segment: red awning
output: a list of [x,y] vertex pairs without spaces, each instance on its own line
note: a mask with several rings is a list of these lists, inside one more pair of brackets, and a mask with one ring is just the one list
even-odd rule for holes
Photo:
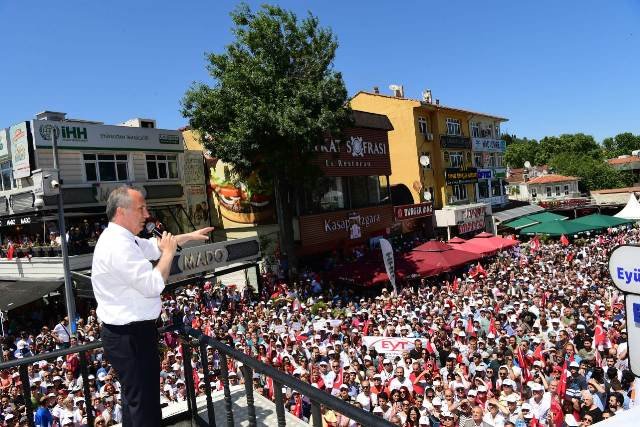
[[451,246],[443,242],[435,240],[431,240],[414,248],[413,251],[434,252],[441,252],[451,250],[452,248]]

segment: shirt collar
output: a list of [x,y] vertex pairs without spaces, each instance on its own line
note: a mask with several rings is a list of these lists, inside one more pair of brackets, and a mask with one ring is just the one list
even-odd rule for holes
[[110,229],[118,234],[128,237],[133,238],[135,238],[135,235],[125,228],[113,222],[109,222],[108,227],[108,229]]

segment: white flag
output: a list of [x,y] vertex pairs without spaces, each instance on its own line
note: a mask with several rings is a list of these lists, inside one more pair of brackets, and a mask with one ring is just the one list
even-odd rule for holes
[[395,276],[395,270],[393,249],[389,241],[385,239],[380,239],[379,241],[385,267],[388,276],[393,288],[394,295],[397,295]]

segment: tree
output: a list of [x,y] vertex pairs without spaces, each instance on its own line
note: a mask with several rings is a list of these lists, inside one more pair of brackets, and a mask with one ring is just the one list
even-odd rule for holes
[[603,159],[603,154],[601,146],[595,140],[591,135],[587,135],[580,133],[575,134],[565,134],[558,136],[544,137],[540,141],[535,162],[538,165],[548,164],[557,155],[571,153],[577,156],[581,156],[585,155],[594,159]]
[[573,153],[563,153],[555,156],[548,164],[558,173],[563,175],[574,176],[581,178],[580,187],[581,191],[588,191],[601,189],[627,187],[632,185],[633,179],[631,175],[624,171],[619,171],[613,168],[602,159],[595,159],[591,156],[587,154],[583,155],[577,155]]
[[280,235],[281,253],[287,255],[290,268],[295,269],[297,263],[294,251],[291,200],[297,186],[309,172],[315,146],[327,132],[336,134],[350,123],[350,113],[347,104],[347,91],[341,74],[333,69],[333,62],[338,43],[330,30],[320,27],[318,19],[310,14],[301,21],[292,13],[275,6],[265,5],[254,14],[246,4],[242,4],[231,14],[235,39],[221,54],[208,53],[208,70],[214,81],[212,86],[195,82],[184,96],[182,114],[189,119],[191,126],[205,136],[205,145],[217,157],[233,165],[236,172],[242,176],[258,173],[263,180],[273,184]]
[[526,138],[522,139],[518,138],[514,136],[508,139],[505,154],[505,161],[509,167],[516,168],[523,168],[525,162],[529,161],[533,164],[537,156],[538,148],[538,144],[536,140],[530,140]]
[[629,132],[619,134],[612,138],[604,138],[603,143],[606,158],[611,159],[625,154],[630,155],[632,151],[640,149],[640,135],[634,135]]

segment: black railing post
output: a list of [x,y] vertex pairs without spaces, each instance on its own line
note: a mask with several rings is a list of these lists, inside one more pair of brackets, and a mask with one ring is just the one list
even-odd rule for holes
[[242,370],[245,382],[245,391],[248,409],[249,423],[250,427],[257,427],[255,405],[253,393],[253,370],[248,365],[243,365]]
[[322,416],[321,412],[320,403],[316,402],[317,401],[312,401],[311,404],[311,410],[313,422],[313,426],[316,427],[322,427]]
[[94,425],[94,420],[95,416],[94,411],[89,384],[88,375],[88,370],[86,356],[86,352],[82,350],[79,354],[80,360],[80,366],[81,374],[83,381],[83,390],[85,401],[85,406],[87,413],[87,423],[90,427]]
[[229,374],[227,362],[227,357],[224,353],[219,351],[220,365],[224,391],[225,408],[228,427],[234,427],[233,409],[229,384]]
[[25,401],[26,414],[29,424],[31,427],[35,426],[33,414],[32,398],[31,393],[30,386],[30,382],[28,374],[27,365],[21,365],[19,368],[19,372],[22,385],[22,393],[24,397]]
[[198,410],[195,395],[192,361],[192,354],[190,342],[189,343],[190,338],[188,335],[181,337],[182,341],[183,357],[184,363],[185,385],[187,389],[187,397],[189,410],[189,414],[192,419],[198,416]]
[[199,344],[201,361],[203,366],[203,370],[205,386],[206,400],[208,420],[208,426],[215,426],[215,416],[214,407],[212,399],[212,391],[210,383],[210,373],[208,359],[207,349],[207,345],[205,341],[200,336],[200,346]]
[[285,427],[286,425],[285,411],[283,398],[282,391],[282,384],[274,380],[272,382],[274,389],[273,391],[275,400],[276,412],[278,427]]

